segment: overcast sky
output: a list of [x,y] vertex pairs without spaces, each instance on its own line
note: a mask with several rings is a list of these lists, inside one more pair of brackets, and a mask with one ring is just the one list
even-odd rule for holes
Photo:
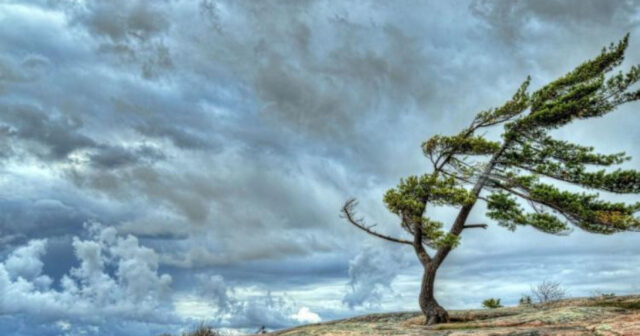
[[[374,240],[338,218],[341,204],[351,196],[360,199],[359,211],[382,232],[402,236],[397,220],[385,210],[381,196],[403,176],[427,172],[428,162],[421,154],[420,143],[436,133],[451,134],[468,124],[476,112],[502,104],[529,74],[534,89],[563,74],[630,32],[632,36],[623,69],[640,62],[640,1],[391,1],[41,0],[0,2],[0,335],[156,335],[163,332],[176,333],[202,322],[231,331],[252,331],[263,325],[271,329],[374,312],[418,309],[417,296],[421,270],[410,248]],[[573,297],[597,292],[640,293],[640,234],[590,235],[577,230],[567,237],[550,236],[525,228],[512,233],[494,225],[487,230],[464,232],[462,243],[441,268],[436,295],[446,308],[479,308],[482,300],[494,296],[511,305],[534,284],[546,279],[561,282]],[[630,104],[601,119],[575,123],[554,134],[610,153],[624,151],[635,157],[627,166],[637,167],[640,162],[640,104]],[[445,223],[453,217],[455,209],[434,209]],[[470,222],[485,221],[482,207],[475,208]]]

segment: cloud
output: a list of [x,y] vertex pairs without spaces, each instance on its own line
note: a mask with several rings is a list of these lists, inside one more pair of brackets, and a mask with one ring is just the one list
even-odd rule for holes
[[[54,280],[42,273],[43,265],[41,258],[46,252],[46,240],[32,240],[25,246],[15,249],[0,265],[0,313],[12,315],[28,315],[45,324],[65,320],[65,325],[86,329],[91,325],[95,328],[94,333],[110,329],[109,324],[114,321],[137,323],[164,323],[178,322],[174,315],[165,308],[170,293],[171,275],[158,273],[158,255],[153,251],[139,245],[138,240],[132,236],[120,237],[113,228],[104,228],[95,224],[90,227],[91,236],[87,241],[74,237],[73,246],[79,265],[73,268],[59,280],[59,289],[53,287]],[[20,323],[13,321],[10,325],[20,329]]]
[[[91,72],[99,87],[83,85],[78,68],[51,57],[54,71],[35,83],[45,94],[19,91],[22,99],[39,101],[33,105],[43,125],[36,134],[56,133],[44,127],[59,124],[61,139],[14,137],[14,147],[29,155],[42,151],[38,159],[48,161],[47,152],[63,163],[50,173],[66,177],[82,193],[98,195],[124,207],[135,198],[127,223],[139,223],[138,232],[158,231],[155,223],[143,218],[168,218],[178,224],[162,226],[165,234],[183,237],[188,232],[188,242],[176,242],[176,255],[163,255],[164,262],[190,267],[325,251],[341,244],[317,238],[327,229],[354,234],[334,218],[341,201],[351,194],[363,194],[364,187],[380,172],[405,165],[390,164],[385,155],[396,151],[398,143],[383,141],[377,128],[399,121],[402,115],[414,114],[414,104],[426,104],[431,87],[425,79],[435,70],[418,37],[409,30],[398,28],[396,18],[386,18],[359,7],[351,19],[317,2],[265,6],[252,3],[222,2],[180,7],[169,1],[151,4],[91,1],[56,12],[74,33],[72,40],[85,42],[81,53],[70,49],[62,51]],[[149,81],[133,77],[127,64],[115,63],[91,46],[126,44],[128,48],[139,48],[165,41],[174,62],[181,70],[167,73],[168,78]],[[61,85],[76,93],[62,105],[59,94],[47,94],[62,75]],[[180,25],[188,19],[214,21],[219,29],[206,25]],[[246,22],[258,22],[284,34],[280,36]],[[299,229],[299,233],[287,230],[285,235],[275,234],[274,227]],[[99,21],[114,16],[118,26]],[[316,10],[323,15],[309,17],[308,10]],[[201,240],[221,242],[213,246],[202,244]],[[402,114],[392,111],[391,106],[401,106]],[[349,165],[357,172],[348,179]],[[251,249],[241,248],[240,241],[250,244]],[[36,128],[25,124],[24,132]],[[14,106],[13,97],[7,105]]]
[[258,328],[263,326],[269,329],[278,329],[302,323],[296,316],[295,311],[295,304],[293,300],[285,296],[273,296],[270,291],[266,294],[252,297],[236,305],[231,312],[231,317],[224,325],[237,328]]
[[252,332],[262,327],[272,330],[305,323],[314,323],[322,320],[319,314],[314,312],[308,307],[302,306],[285,291],[275,294],[268,290],[263,290],[255,286],[245,287],[234,286],[225,281],[223,276],[216,274],[212,275],[198,274],[197,277],[199,281],[196,294],[178,300],[177,313],[190,319],[196,316],[222,328],[228,328]]
[[112,169],[120,166],[133,165],[143,162],[152,163],[156,161],[164,159],[165,155],[158,149],[154,147],[146,145],[143,145],[137,148],[131,149],[121,147],[105,146],[101,146],[101,150],[90,155],[89,158],[92,164],[99,166],[103,168]]
[[[135,332],[164,332],[181,329],[196,321],[195,316],[181,315],[172,305],[175,299],[171,289],[173,281],[171,275],[159,273],[159,256],[152,249],[142,246],[135,236],[118,234],[115,228],[94,223],[85,225],[88,235],[87,239],[73,237],[72,245],[77,264],[59,279],[54,279],[43,273],[43,258],[47,252],[47,239],[31,240],[26,245],[15,248],[0,264],[0,314],[4,323],[1,329],[12,335],[37,331],[44,335],[54,335],[62,332],[92,335],[123,335]],[[199,301],[217,308],[205,319],[219,327],[252,330],[263,326],[273,329],[320,320],[320,316],[306,307],[300,307],[286,294],[273,295],[268,291],[251,291],[250,295],[240,296],[238,292],[246,292],[248,288],[237,288],[226,283],[222,275],[198,275],[200,282],[193,293]],[[31,316],[47,327],[29,328],[18,316]]]
[[121,166],[140,164],[149,164],[165,158],[164,154],[156,147],[145,145],[130,148],[99,143],[81,132],[83,121],[78,117],[72,116],[54,111],[46,112],[36,106],[7,104],[1,107],[5,110],[0,119],[0,124],[8,141],[9,150],[13,152],[21,152],[24,156],[33,155],[46,162],[77,162],[83,160],[83,154],[87,154],[85,160],[100,168],[111,169]]
[[[76,232],[82,227],[82,223],[96,215],[90,207],[84,207],[79,204],[71,204],[63,199],[49,198],[42,194],[43,197],[38,199],[11,199],[0,200],[0,208],[3,214],[0,218],[0,232],[4,238],[13,237],[11,240],[17,243],[23,243],[27,239],[33,239],[64,235],[71,232]],[[11,186],[15,190],[23,189],[19,183]]]
[[295,300],[286,294],[273,295],[271,291],[264,292],[253,292],[243,297],[240,293],[246,289],[236,288],[226,283],[223,277],[219,275],[205,276],[200,275],[199,278],[201,282],[198,290],[199,300],[205,299],[207,303],[212,303],[216,308],[216,323],[221,326],[232,328],[239,328],[253,331],[261,327],[272,329],[277,329],[293,325],[318,322],[322,320],[320,316],[308,307],[299,307]]
[[367,246],[355,257],[349,263],[349,289],[342,300],[350,308],[365,305],[374,305],[380,302],[389,293],[393,293],[392,283],[399,273],[410,264],[402,250],[396,249],[388,250],[381,246],[377,247]]
[[33,240],[26,246],[21,247],[15,250],[7,259],[4,264],[7,280],[10,279],[20,282],[29,281],[34,288],[47,288],[52,284],[52,279],[45,275],[41,274],[44,265],[40,259],[45,252],[46,241],[42,240]]
[[118,61],[139,66],[142,77],[152,79],[172,68],[173,64],[169,48],[165,45],[163,38],[170,27],[168,13],[171,4],[165,0],[151,3],[144,1],[110,1],[92,0],[76,5],[70,5],[66,7],[71,15],[71,22],[75,25],[79,25],[85,28],[88,33],[94,36],[97,43],[96,51],[108,55],[114,55]]
[[226,284],[223,277],[219,275],[204,276],[200,274],[199,278],[201,283],[198,290],[199,296],[208,300],[214,304],[218,309],[219,314],[229,312],[232,306],[237,303],[231,296],[233,293],[234,289]]
[[472,13],[480,17],[508,42],[513,42],[542,29],[544,25],[550,25],[555,29],[562,32],[593,30],[591,28],[594,24],[601,28],[616,26],[629,30],[639,23],[635,17],[640,7],[640,1],[623,1],[618,3],[604,2],[594,0],[582,1],[576,0],[559,2],[551,0],[546,0],[533,2],[521,1],[494,1],[476,0],[471,2],[470,9]]
[[5,126],[9,128],[10,134],[38,146],[27,149],[31,153],[36,153],[40,152],[39,157],[48,159],[57,160],[66,159],[73,151],[85,148],[89,148],[95,146],[95,141],[77,131],[83,125],[81,120],[63,115],[47,114],[36,106],[24,105],[11,105],[3,107],[2,120]]
[[41,55],[33,54],[29,54],[18,60],[5,56],[0,56],[0,89],[3,83],[28,82],[34,81],[46,74],[51,63],[47,58]]
[[76,15],[77,22],[86,26],[90,32],[100,36],[104,36],[115,42],[124,41],[134,39],[146,40],[166,30],[170,26],[166,16],[163,2],[154,3],[150,3],[142,1],[102,1],[98,0],[85,2]]
[[44,254],[45,250],[46,241],[42,240],[31,240],[28,245],[16,249],[7,259],[4,266],[9,275],[14,278],[21,277],[28,279],[32,279],[38,276],[42,271],[43,264],[39,258]]
[[299,322],[304,324],[307,323],[317,323],[322,321],[322,320],[319,315],[313,312],[307,307],[302,307],[297,313],[292,315],[291,317]]

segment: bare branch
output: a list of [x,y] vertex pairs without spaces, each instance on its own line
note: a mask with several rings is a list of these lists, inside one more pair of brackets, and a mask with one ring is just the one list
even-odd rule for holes
[[443,170],[439,171],[443,174],[452,177],[457,180],[464,183],[472,184],[476,183],[474,181],[464,178],[458,175],[447,171],[443,169]]
[[370,228],[374,226],[366,226],[362,219],[355,219],[354,207],[357,205],[357,201],[354,199],[349,199],[343,206],[341,211],[345,219],[350,223],[360,229],[372,235],[385,240],[397,243],[413,245],[412,241],[400,239],[393,237],[381,234],[370,229]]
[[533,295],[537,298],[540,303],[546,303],[552,301],[559,300],[565,297],[566,291],[559,282],[554,282],[546,280],[536,286],[531,286],[531,291]]
[[487,229],[488,227],[488,225],[486,224],[465,224],[463,227],[464,229],[477,228]]

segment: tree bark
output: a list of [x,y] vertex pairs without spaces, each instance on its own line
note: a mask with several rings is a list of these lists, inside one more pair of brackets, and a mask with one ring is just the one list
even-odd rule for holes
[[424,272],[421,285],[421,289],[419,297],[419,305],[425,317],[425,324],[430,325],[449,322],[449,316],[447,311],[442,307],[439,304],[435,298],[434,293],[434,286],[437,269],[437,265],[431,263],[424,266]]

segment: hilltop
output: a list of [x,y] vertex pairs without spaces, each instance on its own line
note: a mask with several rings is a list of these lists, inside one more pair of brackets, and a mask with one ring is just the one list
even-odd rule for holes
[[622,336],[640,336],[640,294],[630,296],[606,296],[561,300],[550,303],[493,309],[450,311],[452,322],[433,326],[423,326],[424,319],[419,312],[409,312],[374,314],[323,323],[302,326],[270,333],[273,336],[302,336],[323,335],[332,336],[393,335],[460,336],[464,335],[483,336],[532,336],[553,335],[574,336],[583,335]]

